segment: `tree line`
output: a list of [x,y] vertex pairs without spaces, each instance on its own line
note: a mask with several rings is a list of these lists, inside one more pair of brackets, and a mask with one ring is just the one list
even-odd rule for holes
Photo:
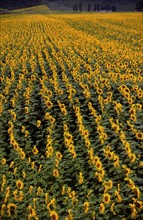
[[[101,5],[98,3],[93,3],[95,4],[88,3],[87,6],[87,10],[88,12],[93,11],[98,12],[102,10],[115,12],[116,10],[116,6],[114,5]],[[81,2],[78,4],[74,4],[73,7],[73,11],[78,11],[82,12],[83,10],[83,3]]]

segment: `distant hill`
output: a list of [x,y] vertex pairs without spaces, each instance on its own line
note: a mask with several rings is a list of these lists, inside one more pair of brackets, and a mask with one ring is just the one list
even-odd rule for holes
[[43,2],[40,0],[0,0],[0,8],[3,8],[11,10],[14,9],[29,7],[39,5]]
[[[38,5],[45,4],[50,8],[53,10],[72,11],[76,5],[77,12],[78,11],[82,9],[82,11],[86,11],[90,9],[90,11],[93,11],[95,6],[96,5],[94,4],[99,5],[100,9],[109,8],[111,8],[111,6],[115,6],[116,7],[116,11],[134,11],[136,10],[136,6],[139,2],[141,3],[137,5],[142,5],[143,1],[143,0],[0,0],[0,9],[6,9],[10,10],[17,9],[25,8]],[[80,7],[82,4],[82,8]]]

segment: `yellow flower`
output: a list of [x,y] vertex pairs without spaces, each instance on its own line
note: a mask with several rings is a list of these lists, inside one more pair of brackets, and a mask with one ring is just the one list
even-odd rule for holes
[[49,108],[47,109],[51,109],[53,107],[53,103],[52,102],[48,100],[46,103],[46,106]]
[[37,120],[37,123],[36,124],[38,129],[41,125],[41,121],[39,120]]
[[47,113],[45,113],[45,119],[48,120],[50,119],[50,115],[47,111]]
[[6,164],[6,159],[4,157],[1,161],[1,164],[4,165]]
[[23,176],[21,177],[26,178],[26,174],[23,170],[22,175]]
[[132,153],[131,153],[128,155],[131,161],[129,162],[134,163],[136,159],[136,155]]
[[103,203],[108,204],[110,203],[110,194],[106,193],[104,194],[103,195]]
[[12,216],[16,214],[16,211],[17,205],[13,203],[9,203],[7,206],[7,210],[8,216]]
[[63,127],[65,132],[68,131],[68,127],[67,124],[66,125],[65,123]]
[[52,95],[52,91],[51,90],[47,90],[48,97],[51,97]]
[[137,106],[136,104],[137,110],[141,110],[142,108],[142,104],[137,104]]
[[25,132],[25,137],[28,137],[29,133],[27,129]]
[[104,214],[105,210],[105,208],[104,203],[100,203],[100,207],[99,210],[100,214]]
[[47,205],[49,197],[49,193],[46,192],[45,195],[45,202]]
[[53,172],[53,176],[55,177],[59,177],[59,171],[56,169],[54,169]]
[[34,155],[38,154],[39,151],[38,150],[36,146],[34,146],[33,149],[34,150],[32,150]]
[[95,176],[97,177],[99,182],[102,182],[103,181],[104,173],[104,171],[102,175],[102,173],[95,172]]
[[136,219],[137,217],[138,212],[137,211],[135,207],[135,204],[129,204],[131,208],[131,219]]
[[45,153],[47,159],[48,157],[49,159],[50,155],[49,151],[46,151]]
[[97,170],[101,171],[99,170],[102,170],[102,163],[99,161],[97,161],[96,165],[95,163]]
[[79,184],[82,184],[83,183],[83,179],[84,179],[81,171],[79,174],[79,182],[78,180]]
[[64,195],[65,193],[65,185],[63,185],[62,188],[62,193],[60,194]]
[[113,123],[112,128],[116,133],[118,133],[120,129],[118,125]]
[[135,135],[138,140],[143,140],[143,132],[137,132],[136,135]]
[[138,199],[140,198],[140,193],[141,195],[139,188],[134,186],[133,189],[134,193],[136,194]]
[[28,193],[29,191],[30,195],[32,192],[34,187],[32,186],[34,185],[30,185]]
[[25,131],[25,126],[22,126],[21,131],[23,134]]
[[116,213],[114,209],[115,203],[112,203],[110,207],[110,209],[114,216],[115,214],[116,216]]
[[84,213],[87,214],[89,209],[90,203],[88,202],[84,202],[83,207],[84,205]]
[[104,192],[105,194],[108,190],[112,189],[113,185],[113,184],[112,180],[108,180],[110,181],[104,181],[103,185],[104,187]]
[[22,201],[24,196],[23,193],[23,191],[14,190],[16,191],[13,192],[14,198],[16,201]]
[[54,198],[47,204],[47,208],[50,213],[51,211],[52,206],[51,208],[52,205],[55,210],[55,199]]
[[35,165],[35,164],[34,160],[32,163],[31,161],[31,168],[34,169]]
[[43,193],[43,189],[39,186],[37,190],[37,195],[41,195]]
[[16,182],[16,186],[21,190],[22,188],[23,190],[24,184],[21,180],[17,180]]
[[122,202],[122,198],[118,191],[114,191],[116,192],[114,193],[116,197],[117,202],[120,202],[118,203]]
[[85,138],[85,145],[88,149],[90,146],[90,140],[87,138]]
[[25,107],[25,113],[28,114],[29,110],[29,108],[27,107]]
[[56,158],[59,160],[63,159],[62,158],[62,154],[60,152],[56,152]]
[[83,133],[84,136],[87,137],[89,136],[89,134],[88,130],[84,130]]
[[26,156],[24,151],[22,151],[21,154],[21,158],[22,160],[25,159],[25,155]]
[[[36,219],[35,216],[36,218],[36,212],[34,208],[33,209],[31,205],[29,205],[28,208],[29,209],[30,217],[33,217]],[[30,218],[30,219],[31,219],[32,218]]]
[[1,207],[1,211],[0,214],[1,212],[1,217],[5,215],[6,209],[6,204],[4,202]]
[[136,122],[136,116],[133,114],[131,114],[130,117],[131,120],[135,122]]
[[5,197],[4,202],[6,203],[8,200],[10,193],[10,189],[9,185],[6,189]]
[[143,161],[140,161],[139,166],[142,167],[143,167]]
[[53,211],[50,212],[50,216],[51,220],[58,220],[59,219],[58,214],[57,212],[53,210]]

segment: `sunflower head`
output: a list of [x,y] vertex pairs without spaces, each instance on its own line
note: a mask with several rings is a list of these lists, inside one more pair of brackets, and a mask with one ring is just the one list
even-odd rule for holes
[[57,212],[53,210],[52,212],[51,210],[50,216],[51,220],[58,220],[59,218]]

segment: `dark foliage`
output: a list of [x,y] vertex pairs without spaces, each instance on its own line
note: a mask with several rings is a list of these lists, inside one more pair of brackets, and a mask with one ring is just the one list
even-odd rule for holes
[[139,11],[143,11],[143,1],[139,1],[136,5],[136,10]]

